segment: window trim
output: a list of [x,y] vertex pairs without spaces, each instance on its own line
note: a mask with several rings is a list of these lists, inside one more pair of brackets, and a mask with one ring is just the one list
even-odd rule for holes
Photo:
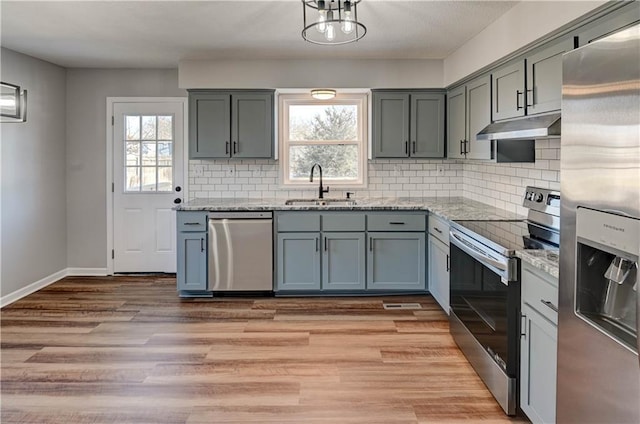
[[359,146],[358,174],[359,178],[355,180],[342,182],[325,177],[325,182],[341,189],[354,188],[367,188],[367,168],[369,141],[368,107],[369,103],[368,91],[363,91],[343,93],[338,93],[335,98],[328,100],[319,100],[311,98],[307,90],[304,93],[286,94],[281,93],[278,97],[278,107],[279,125],[278,144],[280,167],[280,186],[287,189],[306,188],[317,188],[317,182],[301,181],[289,181],[289,146],[300,144],[295,142],[290,144],[287,138],[289,130],[288,123],[290,105],[315,105],[356,104],[358,108],[358,136],[356,141],[330,141],[325,144],[347,144]]

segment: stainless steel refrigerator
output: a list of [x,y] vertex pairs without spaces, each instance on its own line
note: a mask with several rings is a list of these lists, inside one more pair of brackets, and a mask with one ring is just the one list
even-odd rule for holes
[[639,309],[638,260],[640,249],[640,24],[565,54],[563,66],[562,140],[561,145],[561,236],[557,392],[557,423],[640,423],[640,371],[638,333]]

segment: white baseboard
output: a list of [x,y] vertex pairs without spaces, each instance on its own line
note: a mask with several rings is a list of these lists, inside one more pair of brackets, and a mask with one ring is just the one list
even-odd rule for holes
[[107,268],[67,268],[67,276],[104,276],[108,275]]
[[4,307],[28,295],[68,276],[107,276],[107,268],[66,268],[43,278],[29,285],[4,296],[0,297],[0,307]]
[[63,278],[67,275],[67,268],[57,272],[43,278],[29,285],[4,296],[0,297],[0,307],[6,306],[26,296],[51,284]]

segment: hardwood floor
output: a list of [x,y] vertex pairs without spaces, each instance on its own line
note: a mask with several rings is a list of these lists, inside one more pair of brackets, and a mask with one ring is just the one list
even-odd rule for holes
[[[66,278],[1,310],[1,423],[365,423],[370,424],[527,422],[507,418],[451,339],[446,316],[430,296],[392,297],[212,299],[180,300],[175,292],[175,279],[163,277],[126,277]],[[384,302],[421,302],[422,310],[384,310]]]

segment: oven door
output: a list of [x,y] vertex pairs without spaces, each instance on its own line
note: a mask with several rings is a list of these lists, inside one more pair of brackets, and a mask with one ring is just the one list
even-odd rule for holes
[[[450,249],[451,266],[450,271],[450,288],[451,332],[458,345],[508,415],[515,414],[517,399],[517,382],[519,371],[519,341],[520,285],[518,281],[509,281],[499,274],[493,265],[481,262],[479,255],[470,255],[465,245],[461,247],[458,240],[452,237]],[[515,274],[519,276],[518,261],[512,258],[509,267],[516,267]]]

